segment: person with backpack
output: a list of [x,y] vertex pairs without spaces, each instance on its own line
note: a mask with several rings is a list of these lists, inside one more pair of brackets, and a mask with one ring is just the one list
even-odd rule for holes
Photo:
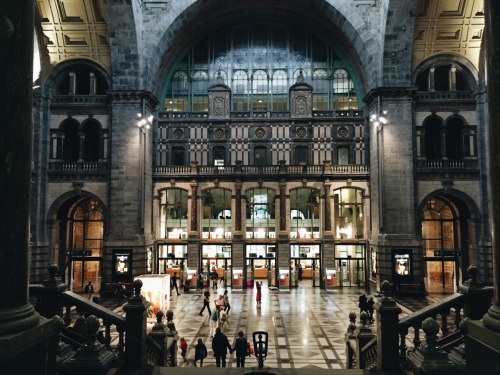
[[85,286],[84,290],[84,294],[86,294],[88,299],[89,301],[90,299],[91,301],[94,290],[93,286],[91,281],[88,281],[88,284]]
[[197,367],[197,363],[198,359],[200,362],[200,366],[198,367],[202,367],[204,358],[206,358],[208,354],[207,348],[206,347],[202,340],[202,338],[198,338],[198,341],[195,347],[195,355],[193,365],[194,363],[194,367]]
[[245,367],[245,357],[250,354],[249,353],[248,343],[243,331],[240,330],[238,333],[238,337],[235,340],[233,348],[233,353],[235,350],[236,354],[236,359],[237,367]]
[[210,324],[209,328],[210,332],[210,337],[213,338],[215,334],[217,328],[219,328],[219,313],[217,309],[213,309],[211,314],[210,317],[209,324]]

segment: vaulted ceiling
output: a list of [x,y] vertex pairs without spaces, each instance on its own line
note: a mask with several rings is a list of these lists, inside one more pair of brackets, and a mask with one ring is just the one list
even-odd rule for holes
[[[111,56],[107,26],[106,17],[120,17],[120,14],[106,15],[104,11],[103,0],[36,0],[38,36],[40,40],[40,53],[54,66],[63,61],[76,58],[87,58],[98,63],[110,72],[111,68]],[[467,59],[478,69],[481,44],[483,36],[484,18],[484,0],[421,0],[417,8],[413,50],[413,65],[414,69],[423,61],[429,57],[438,54],[453,54],[461,56]]]

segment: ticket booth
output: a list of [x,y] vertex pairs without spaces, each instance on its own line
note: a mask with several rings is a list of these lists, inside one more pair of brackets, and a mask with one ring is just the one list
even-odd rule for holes
[[156,320],[156,314],[160,309],[164,314],[170,307],[170,276],[167,274],[146,274],[135,277],[136,280],[141,280],[143,284],[141,290],[141,294],[150,304],[147,312],[148,316],[148,320]]
[[337,273],[336,269],[326,269],[325,272],[325,289],[328,290],[335,290],[337,286]]
[[232,285],[233,289],[243,289],[243,278],[244,280],[243,274],[243,270],[241,269],[233,269],[232,278]]

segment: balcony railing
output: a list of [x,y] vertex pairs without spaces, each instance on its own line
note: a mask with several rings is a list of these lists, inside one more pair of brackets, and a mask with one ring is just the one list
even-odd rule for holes
[[207,176],[212,175],[279,175],[287,174],[298,175],[322,175],[326,174],[331,175],[355,175],[368,176],[370,172],[370,165],[282,165],[260,166],[243,166],[239,165],[221,166],[201,166],[193,165],[191,166],[161,166],[155,167],[154,171],[155,177],[168,176],[190,175],[188,176],[203,175]]
[[[229,114],[229,118],[234,119],[289,119],[291,116],[289,111],[234,111]],[[312,117],[317,118],[362,118],[364,113],[362,110],[328,110],[324,111],[312,111]],[[169,119],[167,120],[206,119],[210,118],[208,112],[161,112],[158,119],[162,120]]]
[[107,174],[109,167],[108,161],[89,162],[79,161],[75,162],[55,161],[49,161],[49,173],[68,174]]
[[52,105],[65,105],[72,104],[79,105],[86,104],[95,106],[100,104],[104,105],[107,103],[108,97],[107,95],[55,95],[52,99]]

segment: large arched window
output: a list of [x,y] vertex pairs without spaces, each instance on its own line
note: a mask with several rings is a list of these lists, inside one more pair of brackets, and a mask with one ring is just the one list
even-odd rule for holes
[[231,226],[232,222],[231,201],[231,191],[219,188],[206,189],[202,194],[202,218],[203,222],[202,229],[202,238],[217,238],[221,239],[226,238],[231,238]]
[[335,189],[335,195],[336,211],[338,216],[336,228],[336,236],[339,238],[345,238],[349,239],[356,238],[364,238],[363,198],[363,191],[358,189],[350,188]]
[[422,238],[427,281],[427,291],[434,292],[446,291],[451,292],[454,290],[455,268],[455,258],[460,252],[460,236],[459,211],[456,205],[446,197],[436,196],[427,200],[421,212]]
[[90,119],[84,123],[82,127],[82,131],[84,135],[84,141],[83,160],[90,162],[96,162],[100,159],[101,153],[101,136],[100,138],[101,127],[99,123],[92,119]]
[[427,160],[437,160],[441,158],[441,143],[442,121],[436,116],[432,116],[425,120],[424,126],[425,132],[424,146],[425,154]]
[[74,204],[70,209],[67,216],[68,228],[68,234],[66,248],[66,253],[68,254],[69,268],[68,267],[70,285],[71,284],[74,292],[81,292],[88,281],[92,281],[97,292],[100,288],[101,277],[100,270],[100,258],[102,258],[104,223],[103,207],[93,198],[85,197]]
[[186,191],[179,189],[168,189],[160,192],[160,233],[159,238],[164,239],[183,239],[187,238],[188,226],[188,195]]
[[339,110],[358,109],[357,96],[353,80],[346,63],[339,58],[334,49],[335,40],[330,44],[320,37],[307,30],[302,30],[290,25],[281,25],[275,22],[260,23],[253,20],[247,24],[237,26],[212,34],[201,40],[188,50],[173,71],[170,79],[166,83],[164,106],[165,111],[194,111],[207,110],[207,101],[201,97],[209,94],[202,92],[206,81],[200,82],[201,76],[195,76],[201,71],[206,72],[211,81],[206,84],[213,84],[219,74],[223,77],[224,83],[230,87],[232,95],[232,111],[279,111],[288,110],[289,97],[288,88],[295,83],[300,71],[318,96],[313,108],[317,110]]
[[80,127],[79,123],[75,120],[71,119],[67,119],[61,124],[60,128],[62,131],[63,136],[62,149],[63,160],[67,162],[77,162],[80,158]]
[[446,157],[451,160],[461,160],[464,155],[464,145],[463,128],[464,126],[463,121],[460,117],[454,116],[447,120],[446,125]]
[[246,192],[246,199],[247,203],[246,208],[246,238],[275,238],[275,192],[269,189],[261,188],[259,189],[251,189]]
[[310,188],[298,188],[290,191],[290,237],[293,239],[319,238],[320,234],[319,200],[318,191]]

